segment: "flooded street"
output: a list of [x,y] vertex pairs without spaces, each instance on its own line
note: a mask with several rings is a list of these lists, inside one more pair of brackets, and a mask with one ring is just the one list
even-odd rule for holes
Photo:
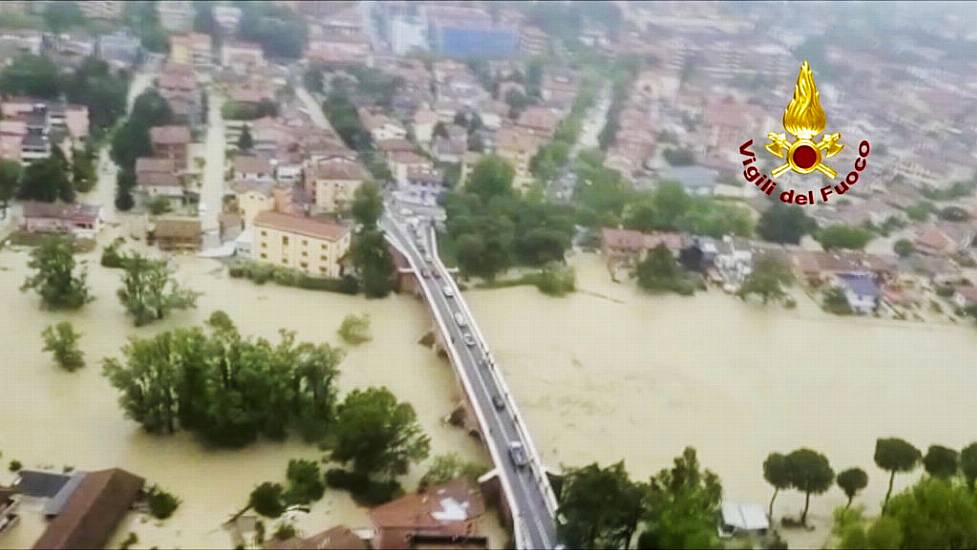
[[[825,453],[836,471],[857,465],[869,472],[869,487],[855,500],[876,514],[889,477],[872,462],[876,437],[899,436],[924,449],[935,442],[959,449],[977,438],[977,406],[977,329],[970,324],[958,326],[833,317],[803,298],[796,310],[749,305],[715,290],[689,298],[647,295],[632,284],[611,283],[600,257],[580,254],[573,259],[578,275],[578,292],[565,298],[548,298],[531,286],[465,293],[531,428],[537,447],[551,467],[578,466],[597,461],[604,465],[624,459],[633,477],[644,479],[665,467],[689,444],[698,449],[701,462],[721,475],[726,499],[767,504],[772,491],[762,478],[762,462],[771,451],[788,452],[803,445]],[[812,498],[812,519],[821,524],[846,499],[838,488]],[[789,491],[778,496],[776,516],[800,513],[804,495]],[[811,534],[785,530],[793,545],[820,547],[827,533],[823,528]],[[896,476],[896,490],[908,485],[914,476]]]
[[[461,431],[440,422],[451,410],[460,394],[449,366],[416,342],[431,326],[422,304],[409,296],[379,300],[279,287],[229,279],[216,262],[188,257],[177,258],[179,280],[204,293],[195,311],[178,312],[163,322],[136,330],[115,297],[121,273],[92,265],[89,280],[97,299],[77,313],[51,313],[40,310],[37,296],[17,291],[26,274],[27,252],[0,251],[0,306],[9,313],[0,323],[4,397],[0,402],[0,446],[4,464],[0,483],[11,481],[5,466],[10,459],[20,460],[26,468],[73,466],[79,469],[125,468],[175,493],[184,501],[174,517],[162,523],[120,527],[109,546],[116,547],[131,529],[139,532],[139,547],[229,547],[230,539],[219,525],[244,504],[251,489],[261,481],[283,481],[288,459],[322,457],[322,452],[297,440],[279,444],[263,442],[238,450],[209,450],[184,433],[161,438],[143,433],[136,423],[125,419],[117,403],[118,394],[101,375],[100,358],[117,353],[127,336],[146,336],[179,326],[202,323],[215,309],[224,309],[244,333],[276,339],[280,327],[297,331],[299,340],[339,344],[336,331],[344,315],[367,313],[372,317],[373,341],[351,350],[341,365],[340,392],[357,387],[386,385],[402,400],[412,403],[432,444],[432,455],[453,451],[468,459],[487,463],[489,459],[480,446]],[[72,374],[59,369],[42,350],[40,332],[49,324],[70,319],[83,334],[81,342],[88,366]],[[354,528],[369,525],[365,510],[355,506],[346,493],[330,490],[308,515],[301,516],[296,525],[308,535],[341,523]],[[0,540],[0,548],[29,547],[44,527],[37,514],[25,514],[24,522]],[[426,467],[414,468],[402,481],[406,489],[413,489]],[[497,525],[491,531],[498,545],[502,543]],[[93,264],[98,264],[98,253],[83,256]],[[139,523],[138,516],[130,514],[130,523]]]

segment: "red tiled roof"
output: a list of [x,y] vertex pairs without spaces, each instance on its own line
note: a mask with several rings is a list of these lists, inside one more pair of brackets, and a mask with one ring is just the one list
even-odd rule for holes
[[300,538],[296,537],[281,541],[272,541],[265,545],[266,550],[366,550],[369,546],[346,526],[337,526],[307,538]]
[[337,241],[349,233],[349,228],[341,224],[299,216],[284,214],[272,211],[258,213],[253,224],[257,227],[263,227],[290,233],[295,233],[315,238]]
[[176,168],[175,162],[171,159],[165,158],[143,157],[137,159],[135,169],[137,174],[145,172],[150,172],[171,173],[175,172]]
[[154,127],[150,129],[151,140],[153,144],[170,145],[188,144],[191,138],[188,126],[178,126],[172,125],[170,126],[164,126]]

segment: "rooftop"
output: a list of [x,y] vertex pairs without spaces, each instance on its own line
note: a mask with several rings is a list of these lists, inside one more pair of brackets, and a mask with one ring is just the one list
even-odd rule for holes
[[295,233],[315,238],[338,241],[350,232],[349,227],[335,222],[319,220],[313,218],[279,213],[272,211],[265,211],[258,214],[253,222],[256,227],[262,227],[289,233]]
[[185,126],[169,125],[171,126],[160,126],[151,128],[150,132],[152,144],[171,145],[188,144],[191,139],[189,128]]

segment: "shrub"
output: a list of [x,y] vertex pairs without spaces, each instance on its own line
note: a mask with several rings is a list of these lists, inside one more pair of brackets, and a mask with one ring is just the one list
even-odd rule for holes
[[22,464],[20,461],[16,460],[11,460],[8,467],[9,471],[13,472],[17,472],[21,470],[22,468]]
[[344,490],[350,493],[356,503],[362,506],[373,507],[390,501],[404,493],[399,483],[393,480],[385,481],[375,481],[365,475],[337,468],[328,470],[325,475],[326,482],[329,487]]
[[272,281],[282,286],[295,287],[310,290],[326,291],[354,295],[360,291],[359,284],[356,278],[349,275],[339,278],[320,278],[307,275],[297,270],[280,267],[269,264],[249,261],[233,263],[229,268],[229,276],[233,278],[246,278],[259,285]]
[[372,338],[370,334],[370,318],[368,314],[364,314],[359,316],[351,314],[344,318],[340,327],[337,332],[344,342],[348,344],[355,345],[361,344],[370,341]]
[[154,485],[149,488],[147,495],[147,500],[151,515],[158,519],[167,519],[173,514],[180,504],[179,498],[163,490],[158,485]]
[[125,256],[120,250],[121,245],[124,243],[124,239],[120,237],[104,248],[103,251],[100,262],[102,267],[115,269],[124,267]]
[[281,541],[286,540],[293,538],[297,536],[297,532],[296,528],[292,525],[288,523],[283,522],[278,525],[273,535],[273,539]]

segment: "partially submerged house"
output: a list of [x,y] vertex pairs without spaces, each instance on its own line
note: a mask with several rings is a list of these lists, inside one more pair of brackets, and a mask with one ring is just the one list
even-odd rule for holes
[[156,220],[153,235],[157,244],[161,250],[168,251],[178,250],[193,251],[199,250],[202,242],[202,228],[201,221],[198,217],[176,216],[166,216]]
[[23,206],[23,229],[32,233],[65,233],[84,238],[93,238],[100,231],[102,222],[101,209],[99,205],[61,203],[25,202]]
[[478,520],[485,510],[484,502],[479,491],[463,479],[459,478],[440,485],[433,486],[422,492],[413,493],[373,509],[369,513],[376,532],[372,547],[378,550],[401,548],[428,547],[444,547],[445,543],[455,548],[487,548],[487,538],[478,534]]

